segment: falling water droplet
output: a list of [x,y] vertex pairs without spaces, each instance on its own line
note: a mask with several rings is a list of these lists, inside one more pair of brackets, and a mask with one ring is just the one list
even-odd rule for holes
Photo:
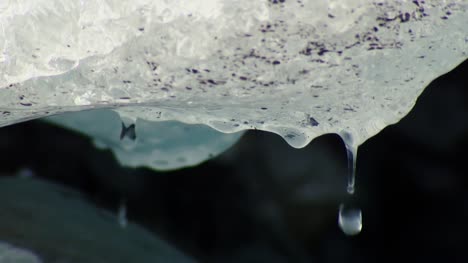
[[347,235],[355,235],[360,233],[362,229],[362,211],[359,209],[354,208],[346,206],[342,203],[339,208],[338,223],[342,231]]

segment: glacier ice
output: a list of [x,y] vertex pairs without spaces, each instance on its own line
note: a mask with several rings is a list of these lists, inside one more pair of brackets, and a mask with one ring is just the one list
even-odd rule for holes
[[424,88],[430,81],[449,71],[468,57],[468,4],[466,0],[441,1],[437,0],[373,0],[284,1],[172,0],[115,0],[109,1],[33,0],[15,1],[8,0],[0,2],[0,126],[55,114],[93,109],[114,109],[125,119],[153,121],[178,121],[189,124],[205,124],[221,132],[230,133],[248,129],[258,129],[280,134],[292,147],[302,147],[323,133],[339,133],[344,130],[352,134],[357,145],[407,114]]

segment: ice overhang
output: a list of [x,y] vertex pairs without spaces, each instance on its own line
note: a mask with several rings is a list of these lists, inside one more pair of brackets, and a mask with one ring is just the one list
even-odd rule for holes
[[468,1],[430,1],[373,1],[353,0],[303,1],[197,0],[186,1],[140,0],[89,1],[25,0],[21,1],[1,1],[0,6],[0,126],[66,112],[103,108],[112,108],[128,119],[152,121],[174,120],[191,124],[205,124],[226,134],[248,129],[264,130],[280,134],[292,147],[303,147],[320,134],[345,132],[353,135],[354,144],[359,145],[388,125],[397,122],[410,111],[419,95],[432,80],[452,69],[468,57]]

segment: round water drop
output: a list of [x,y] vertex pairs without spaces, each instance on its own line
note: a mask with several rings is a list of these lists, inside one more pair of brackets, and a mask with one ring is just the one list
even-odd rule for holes
[[344,204],[341,204],[339,208],[338,222],[339,226],[343,232],[347,235],[351,236],[352,235],[356,235],[360,233],[362,229],[362,213],[360,209],[345,206]]

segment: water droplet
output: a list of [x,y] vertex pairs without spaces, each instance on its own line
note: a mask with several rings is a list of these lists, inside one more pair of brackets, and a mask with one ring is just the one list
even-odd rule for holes
[[349,236],[358,234],[361,232],[362,228],[362,212],[359,208],[354,208],[341,204],[339,208],[338,222],[339,226],[344,233]]

